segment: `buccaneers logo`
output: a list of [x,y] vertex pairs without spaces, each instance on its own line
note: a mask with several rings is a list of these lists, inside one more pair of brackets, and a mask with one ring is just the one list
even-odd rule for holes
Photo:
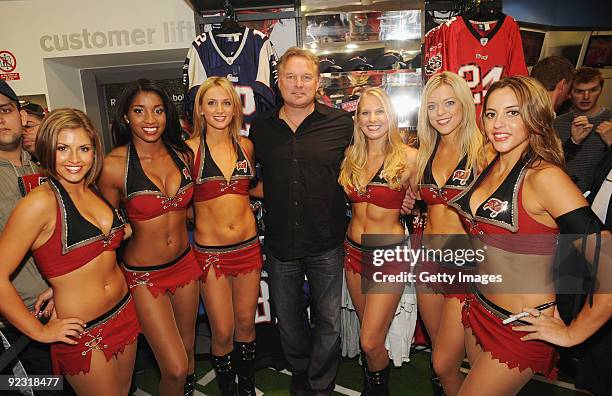
[[246,173],[248,170],[248,165],[247,160],[243,160],[241,161],[237,161],[236,164],[236,170],[239,171]]
[[502,201],[496,198],[491,198],[484,204],[483,209],[484,210],[490,210],[491,212],[490,218],[496,218],[498,214],[508,209],[508,201]]
[[451,181],[453,181],[457,180],[461,186],[465,186],[471,172],[470,170],[455,170],[457,171],[453,172]]
[[192,180],[192,178],[189,171],[186,167],[183,167],[182,172],[186,180]]
[[427,60],[425,67],[425,71],[426,75],[432,75],[436,73],[441,69],[442,65],[442,55],[440,54],[436,54]]

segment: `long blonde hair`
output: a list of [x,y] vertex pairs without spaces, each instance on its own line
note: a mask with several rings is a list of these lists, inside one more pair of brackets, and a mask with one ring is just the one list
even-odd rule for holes
[[553,128],[554,113],[551,101],[544,86],[533,78],[524,76],[511,76],[496,82],[489,88],[483,104],[482,120],[483,126],[486,115],[486,106],[493,92],[505,88],[511,89],[518,100],[520,114],[528,134],[528,149],[523,155],[531,155],[529,167],[533,167],[537,161],[541,159],[565,169],[564,155],[561,140]]
[[[399,133],[398,118],[387,93],[379,88],[366,88],[362,93],[357,108],[356,114],[357,118],[361,110],[364,97],[370,95],[379,99],[385,111],[389,126],[384,163],[381,176],[387,180],[390,188],[399,191],[402,187],[401,176],[406,167],[406,156],[404,144]],[[368,142],[356,118],[354,127],[352,144],[347,149],[346,154],[341,166],[339,184],[346,188],[353,188],[359,192],[365,192],[367,184],[367,148]]]
[[418,183],[422,182],[425,169],[430,158],[434,153],[438,132],[432,125],[429,120],[427,108],[427,103],[432,92],[443,85],[450,86],[462,107],[463,116],[458,132],[458,136],[460,147],[460,158],[467,156],[465,171],[473,171],[473,168],[484,167],[485,159],[481,149],[484,140],[476,122],[475,106],[471,91],[465,80],[453,72],[444,72],[430,78],[424,88],[419,111],[417,132],[419,145],[417,157],[417,177]]
[[210,89],[214,87],[221,87],[230,97],[233,109],[233,119],[229,126],[229,132],[234,142],[239,141],[240,132],[243,120],[242,111],[242,106],[241,101],[232,83],[226,77],[209,77],[199,88],[196,94],[193,112],[194,120],[194,132],[193,136],[199,136],[206,130],[206,121],[201,111],[202,102],[205,94]]

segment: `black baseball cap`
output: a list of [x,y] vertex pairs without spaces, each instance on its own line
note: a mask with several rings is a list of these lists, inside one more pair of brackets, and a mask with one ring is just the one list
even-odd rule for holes
[[7,97],[11,100],[15,102],[18,109],[20,108],[18,97],[14,91],[8,84],[5,80],[0,79],[0,94],[1,94]]
[[38,105],[38,104],[27,101],[26,102],[22,104],[21,109],[26,111],[29,115],[30,114],[43,118],[45,116],[45,112],[42,106]]
[[388,70],[405,69],[408,67],[399,53],[389,52],[382,55],[376,59],[373,65],[376,70]]
[[356,56],[350,59],[349,59],[345,65],[345,69],[349,71],[365,71],[374,69],[373,65],[369,64],[366,58],[361,56]]
[[336,65],[334,60],[330,58],[324,58],[319,60],[319,68],[321,73],[326,73],[341,72],[344,70],[338,65]]

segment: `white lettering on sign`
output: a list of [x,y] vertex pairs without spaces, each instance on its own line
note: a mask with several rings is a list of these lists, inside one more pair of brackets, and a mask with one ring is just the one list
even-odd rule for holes
[[39,42],[41,49],[46,52],[65,51],[75,51],[83,49],[95,49],[150,45],[158,43],[161,44],[176,43],[190,40],[194,30],[194,25],[192,21],[175,21],[163,22],[161,30],[154,27],[145,28],[125,29],[121,29],[105,31],[90,31],[84,27],[80,32],[44,34],[40,37]]

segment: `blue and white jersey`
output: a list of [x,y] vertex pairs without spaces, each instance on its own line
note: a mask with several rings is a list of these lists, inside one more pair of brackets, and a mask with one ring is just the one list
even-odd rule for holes
[[245,27],[241,33],[215,35],[210,31],[197,36],[190,47],[183,69],[183,82],[186,91],[184,108],[191,120],[196,94],[199,87],[208,77],[215,76],[226,77],[232,82],[242,102],[244,121],[241,134],[247,136],[252,120],[257,113],[265,111],[275,106],[275,87],[278,79],[276,67],[277,61],[276,53],[269,38],[262,32]]

